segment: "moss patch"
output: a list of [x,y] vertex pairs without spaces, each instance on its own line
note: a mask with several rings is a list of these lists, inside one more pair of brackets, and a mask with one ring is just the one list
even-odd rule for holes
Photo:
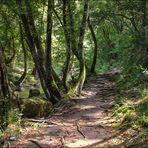
[[28,88],[24,88],[22,91],[18,92],[15,93],[18,95],[18,98],[28,98],[29,94],[29,89]]
[[36,117],[40,117],[47,116],[50,112],[52,109],[52,104],[48,101],[42,98],[34,97],[30,98],[24,99],[24,102],[22,107],[23,111],[21,112],[23,112],[23,116],[30,118]]

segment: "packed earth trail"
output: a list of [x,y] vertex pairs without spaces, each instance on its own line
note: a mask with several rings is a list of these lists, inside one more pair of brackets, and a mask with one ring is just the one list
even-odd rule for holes
[[73,98],[75,103],[70,106],[66,106],[63,108],[57,108],[53,115],[45,119],[33,120],[37,122],[42,126],[35,130],[28,128],[24,128],[23,132],[19,139],[13,143],[13,147],[40,148],[98,148],[103,148],[114,147],[125,148],[123,134],[122,130],[112,125],[115,122],[119,122],[113,120],[112,115],[111,109],[115,104],[114,83],[112,79],[116,73],[110,73],[100,75],[90,76],[85,85],[83,93],[81,96]]

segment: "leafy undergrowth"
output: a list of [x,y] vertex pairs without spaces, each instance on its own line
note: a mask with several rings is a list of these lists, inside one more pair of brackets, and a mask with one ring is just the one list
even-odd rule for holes
[[126,83],[120,87],[118,84],[118,94],[116,98],[116,104],[114,108],[113,118],[117,121],[114,125],[120,128],[124,126],[128,126],[131,127],[132,130],[134,130],[134,134],[131,139],[126,142],[127,147],[132,147],[136,148],[141,147],[147,147],[148,143],[148,83],[145,81],[139,81],[138,83],[134,83],[134,85],[132,85],[133,83],[128,82],[128,86],[130,86],[125,89]]

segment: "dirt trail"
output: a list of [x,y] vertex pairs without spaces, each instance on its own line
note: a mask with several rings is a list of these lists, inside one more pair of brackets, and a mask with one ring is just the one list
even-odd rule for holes
[[111,80],[114,74],[112,73],[102,75],[94,76],[90,77],[85,86],[82,97],[74,98],[76,104],[71,107],[67,107],[66,109],[58,109],[54,115],[47,119],[42,123],[42,127],[37,131],[32,131],[26,130],[20,138],[14,143],[19,147],[28,147],[26,148],[35,147],[33,148],[40,147],[33,143],[35,141],[43,148],[62,148],[66,147],[73,148],[98,148],[105,147],[103,148],[112,147],[117,147],[121,148],[124,147],[123,140],[120,136],[120,132],[116,128],[112,126],[112,121],[110,112],[110,108],[114,105],[114,84]]

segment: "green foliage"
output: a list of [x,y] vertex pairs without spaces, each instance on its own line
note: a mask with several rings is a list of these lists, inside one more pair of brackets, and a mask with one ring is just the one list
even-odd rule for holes
[[[132,88],[131,90],[126,93],[128,94],[124,93],[125,94],[120,94],[120,97],[116,100],[117,104],[114,109],[114,118],[120,120],[120,124],[117,125],[128,124],[130,124],[132,128],[137,130],[142,128],[147,129],[148,127],[148,109],[147,111],[148,105],[148,94],[147,83],[145,84],[138,84],[140,85],[135,87],[137,88]],[[125,93],[125,90],[124,91]],[[122,95],[122,98],[121,96]]]
[[[132,65],[132,67],[130,67],[130,71],[125,68],[122,73],[117,79],[117,87],[116,85],[117,90],[120,90],[118,91],[122,90],[122,91],[127,89],[140,83],[142,83],[148,80],[148,78],[147,69],[142,68],[142,66]],[[142,91],[144,91],[143,89]]]
[[9,124],[8,119],[8,114],[10,110],[10,106],[9,97],[4,97],[6,98],[0,97],[0,126],[4,127],[4,128]]
[[8,119],[7,119],[9,124],[18,123],[16,122],[20,123],[21,117],[22,115],[18,109],[14,109],[14,110],[8,112]]
[[137,118],[137,122],[138,124],[144,126],[142,127],[148,128],[148,99],[146,100],[139,105],[136,109],[136,112],[138,116]]
[[21,124],[20,126],[22,116],[21,111],[20,113],[19,109],[12,109],[12,110],[8,112],[8,118],[7,119],[8,127],[7,127],[5,132],[4,133],[4,134],[8,134],[12,136],[16,136],[16,137],[20,135],[21,129]]
[[144,97],[148,97],[148,88],[144,88],[140,90],[139,89],[141,97],[146,98]]
[[4,134],[4,129],[3,131],[2,127],[0,127],[0,136],[1,138]]
[[38,123],[32,122],[30,121],[29,123],[29,121],[25,124],[28,126],[32,128],[33,129],[37,129],[41,127],[42,126]]

